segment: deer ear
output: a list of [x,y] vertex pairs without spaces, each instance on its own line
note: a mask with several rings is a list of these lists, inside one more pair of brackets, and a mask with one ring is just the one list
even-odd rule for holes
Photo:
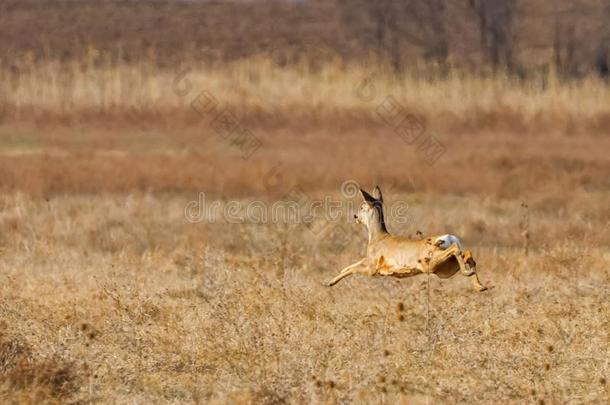
[[374,204],[375,200],[376,199],[369,194],[369,193],[362,189],[360,189],[360,191],[366,203],[371,204],[371,205]]
[[378,200],[382,202],[383,202],[383,198],[382,193],[379,187],[380,186],[376,186],[373,192],[373,196]]

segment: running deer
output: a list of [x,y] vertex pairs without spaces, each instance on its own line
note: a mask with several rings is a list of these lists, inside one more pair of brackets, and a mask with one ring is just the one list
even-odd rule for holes
[[366,257],[346,267],[332,280],[328,284],[329,288],[343,279],[353,274],[361,274],[371,276],[390,276],[399,278],[410,277],[424,273],[432,273],[443,279],[453,277],[459,270],[465,277],[471,277],[473,287],[478,291],[484,291],[488,288],[481,285],[476,272],[476,263],[469,249],[463,250],[460,241],[456,236],[448,234],[428,237],[420,240],[401,237],[390,235],[386,228],[383,213],[383,199],[381,191],[377,185],[372,196],[360,188],[364,200],[358,212],[354,216],[357,222],[365,225],[368,230],[368,244]]

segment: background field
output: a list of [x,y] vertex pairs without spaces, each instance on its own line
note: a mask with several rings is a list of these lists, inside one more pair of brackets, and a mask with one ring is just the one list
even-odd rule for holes
[[[360,2],[236,3],[89,1],[0,1],[0,403],[348,403],[609,403],[610,395],[610,91],[603,67],[607,60],[606,2],[558,2],[554,9],[543,2],[493,1],[486,2],[379,2],[381,9]],[[389,207],[402,201],[409,209],[387,223],[391,232],[404,235],[455,233],[475,252],[481,281],[492,289],[474,294],[467,278],[372,279],[354,276],[329,289],[322,284],[365,253],[366,231],[352,221],[350,207],[360,202],[341,193],[341,185],[351,179],[369,190],[379,183]],[[297,200],[305,212],[326,197],[343,203],[340,219],[277,223],[231,222],[219,211],[192,223],[185,216],[202,195],[222,208]],[[410,118],[411,144],[382,116],[389,100],[398,103],[397,116]],[[218,129],[219,116],[230,111],[241,136]],[[432,138],[442,153],[431,153],[420,142]],[[483,28],[499,43],[480,42]],[[480,16],[491,17],[493,24],[480,26]]]

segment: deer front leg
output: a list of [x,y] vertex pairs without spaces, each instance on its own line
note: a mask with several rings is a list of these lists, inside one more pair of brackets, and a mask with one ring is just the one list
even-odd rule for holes
[[360,266],[364,263],[365,259],[365,258],[362,259],[346,267],[333,279],[328,283],[327,284],[328,288],[336,284],[344,278],[349,276],[353,274],[358,266]]

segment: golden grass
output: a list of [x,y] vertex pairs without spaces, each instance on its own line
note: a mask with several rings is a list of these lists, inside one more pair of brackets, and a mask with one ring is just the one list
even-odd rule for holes
[[408,112],[418,114],[427,119],[430,128],[450,131],[508,128],[528,133],[543,129],[564,132],[606,132],[610,121],[610,88],[607,83],[594,77],[571,81],[560,81],[552,71],[522,79],[500,74],[483,77],[452,69],[446,76],[427,72],[425,67],[397,76],[382,64],[366,63],[361,64],[327,63],[317,66],[305,64],[280,67],[267,55],[222,65],[209,65],[193,62],[162,69],[151,60],[131,64],[110,62],[93,50],[88,58],[78,62],[34,62],[26,57],[0,70],[0,109],[5,120],[28,120],[40,115],[54,117],[104,118],[125,116],[142,120],[162,120],[175,126],[190,122],[182,113],[188,112],[192,101],[203,91],[209,92],[218,102],[218,108],[231,108],[241,119],[279,123],[306,119],[326,125],[339,119],[343,124],[370,122],[376,118],[375,109],[390,95],[396,98]]
[[[15,69],[0,71],[0,193],[0,402],[37,403],[91,402],[302,403],[321,402],[492,403],[603,403],[609,399],[610,279],[609,190],[608,86],[592,78],[566,84],[549,77],[518,82],[508,77],[477,78],[453,72],[446,77],[374,75],[375,96],[368,102],[354,92],[365,75],[385,69],[347,66],[281,68],[259,59],[221,67],[195,65],[187,77],[192,87],[182,98],[173,89],[180,68],[161,70],[148,63],[106,66],[93,54],[88,61],[69,64],[17,62]],[[189,223],[184,220],[185,205],[203,191],[210,199],[275,202],[299,186],[311,199],[340,198],[338,186],[349,178],[369,187],[379,182],[388,201],[408,201],[408,223],[389,222],[390,231],[407,235],[455,232],[474,250],[483,283],[496,287],[480,295],[471,292],[467,279],[431,280],[430,323],[426,323],[427,298],[425,277],[406,280],[351,278],[329,290],[321,284],[364,253],[364,232],[344,219],[318,236],[302,225]],[[447,150],[433,166],[376,116],[376,108],[390,94],[409,111],[425,117],[427,131],[443,142]],[[214,131],[208,116],[200,117],[188,105],[204,89],[217,98],[219,109],[232,108],[242,124],[263,140],[260,149],[245,161],[240,149]],[[524,230],[530,232],[526,256]],[[524,201],[529,207],[529,221],[525,221]]]
[[[363,231],[354,224],[343,223],[353,243],[341,251],[332,237],[316,237],[301,225],[189,224],[182,219],[187,198],[136,193],[128,196],[63,196],[44,201],[17,194],[3,197],[0,221],[0,269],[3,279],[0,298],[0,398],[8,402],[115,402],[290,403],[347,401],[366,402],[490,402],[601,403],[608,400],[609,260],[608,250],[574,234],[602,231],[602,221],[567,218],[564,213],[539,206],[531,210],[532,249],[526,258],[521,248],[521,211],[508,201],[479,197],[432,198],[421,194],[387,194],[387,200],[408,200],[417,224],[388,224],[397,233],[456,231],[474,248],[483,282],[495,287],[484,294],[471,293],[469,281],[459,276],[450,280],[431,279],[430,323],[426,329],[426,278],[403,280],[352,277],[329,290],[321,284],[358,256],[364,247]],[[594,196],[584,196],[579,206],[596,207]]]

